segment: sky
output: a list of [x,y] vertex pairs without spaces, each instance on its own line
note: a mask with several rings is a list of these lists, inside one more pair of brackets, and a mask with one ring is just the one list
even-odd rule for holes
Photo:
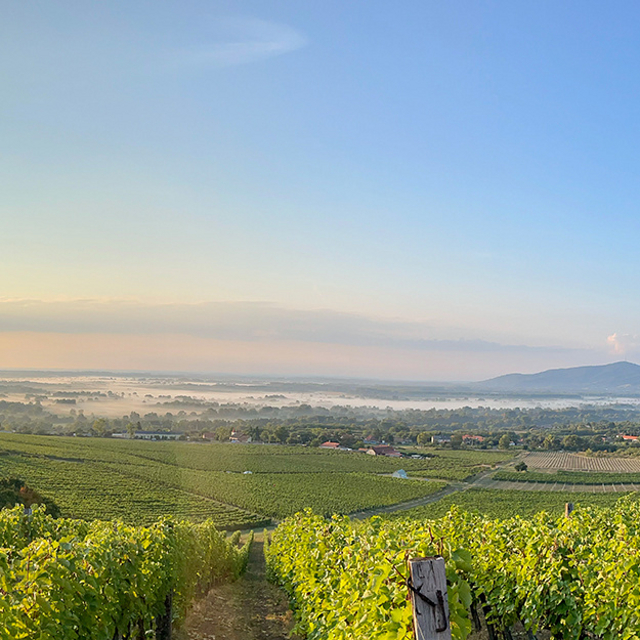
[[640,359],[640,215],[640,75],[640,7],[637,3],[481,1],[338,2],[161,0],[55,1],[5,0],[0,28],[0,368],[126,369],[249,374],[357,376],[414,380],[478,380],[505,373]]

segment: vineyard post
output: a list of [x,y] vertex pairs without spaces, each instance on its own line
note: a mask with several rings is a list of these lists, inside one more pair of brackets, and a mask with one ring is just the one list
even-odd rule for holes
[[408,583],[412,602],[414,626],[416,640],[451,640],[451,630],[449,622],[449,612],[445,566],[444,558],[439,557],[418,558],[409,560],[410,576]]
[[569,502],[565,504],[565,517],[570,517],[574,507],[573,503]]

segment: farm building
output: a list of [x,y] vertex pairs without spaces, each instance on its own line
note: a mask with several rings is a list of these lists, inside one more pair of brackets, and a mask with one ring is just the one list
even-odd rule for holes
[[229,442],[234,443],[240,443],[244,444],[251,443],[252,439],[251,437],[239,431],[233,430],[229,438]]
[[369,455],[379,456],[396,457],[402,457],[402,454],[389,445],[380,445],[368,448],[366,452]]
[[340,448],[340,444],[338,442],[326,441],[320,445],[320,448],[332,449],[336,450]]

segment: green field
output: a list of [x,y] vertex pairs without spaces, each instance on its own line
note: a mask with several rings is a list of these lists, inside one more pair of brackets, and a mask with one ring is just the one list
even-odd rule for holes
[[557,514],[563,513],[567,502],[585,506],[613,506],[625,493],[608,493],[602,494],[534,491],[500,490],[476,488],[471,488],[465,491],[460,491],[449,495],[436,502],[404,511],[395,512],[384,516],[388,518],[405,518],[423,520],[443,517],[455,504],[465,511],[481,514],[491,518],[505,518],[515,516],[529,517],[541,511]]
[[433,457],[423,461],[422,467],[414,471],[410,468],[406,468],[413,476],[451,480],[464,480],[484,471],[492,468],[496,465],[510,460],[515,456],[515,452],[505,451],[459,450],[436,450]]
[[522,482],[547,483],[556,483],[586,485],[613,484],[640,483],[640,473],[614,472],[557,471],[549,473],[530,471],[523,472],[507,471],[499,471],[492,476],[494,480]]
[[[153,442],[108,439],[0,434],[0,476],[20,477],[57,502],[65,516],[87,519],[119,519],[136,524],[147,524],[166,514],[199,521],[211,516],[219,527],[230,529],[261,526],[273,518],[279,519],[309,507],[321,515],[353,513],[427,497],[445,487],[443,479],[462,480],[513,458],[512,451],[428,450],[432,457],[421,459],[395,459],[369,456],[364,454],[295,446],[243,445],[220,443]],[[560,512],[566,502],[605,505],[613,503],[621,495],[507,490],[472,489],[454,492],[438,502],[399,513],[395,517],[433,518],[443,515],[453,504],[494,517],[517,515],[527,516],[541,510]],[[494,476],[520,480],[540,476],[567,482],[566,477],[604,475],[572,473],[544,474],[531,472],[516,474],[498,471]],[[390,478],[388,473],[403,467],[409,474],[434,480]]]
[[[445,483],[393,478],[386,475],[402,466],[412,471],[433,460],[423,460],[379,458],[358,453],[328,451],[305,447],[129,441],[106,439],[0,434],[0,475],[19,477],[56,501],[65,516],[92,519],[120,518],[131,523],[148,523],[166,514],[197,520],[212,517],[219,526],[230,529],[261,526],[271,518],[280,518],[309,507],[322,514],[347,513],[395,504],[427,496],[441,489]],[[454,468],[457,463],[454,458],[448,464]]]

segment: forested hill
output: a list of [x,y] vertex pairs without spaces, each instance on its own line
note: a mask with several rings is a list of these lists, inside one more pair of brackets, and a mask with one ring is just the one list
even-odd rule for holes
[[600,366],[589,366],[549,370],[534,374],[509,374],[481,382],[478,386],[486,390],[512,392],[598,393],[640,394],[640,366],[624,361]]

